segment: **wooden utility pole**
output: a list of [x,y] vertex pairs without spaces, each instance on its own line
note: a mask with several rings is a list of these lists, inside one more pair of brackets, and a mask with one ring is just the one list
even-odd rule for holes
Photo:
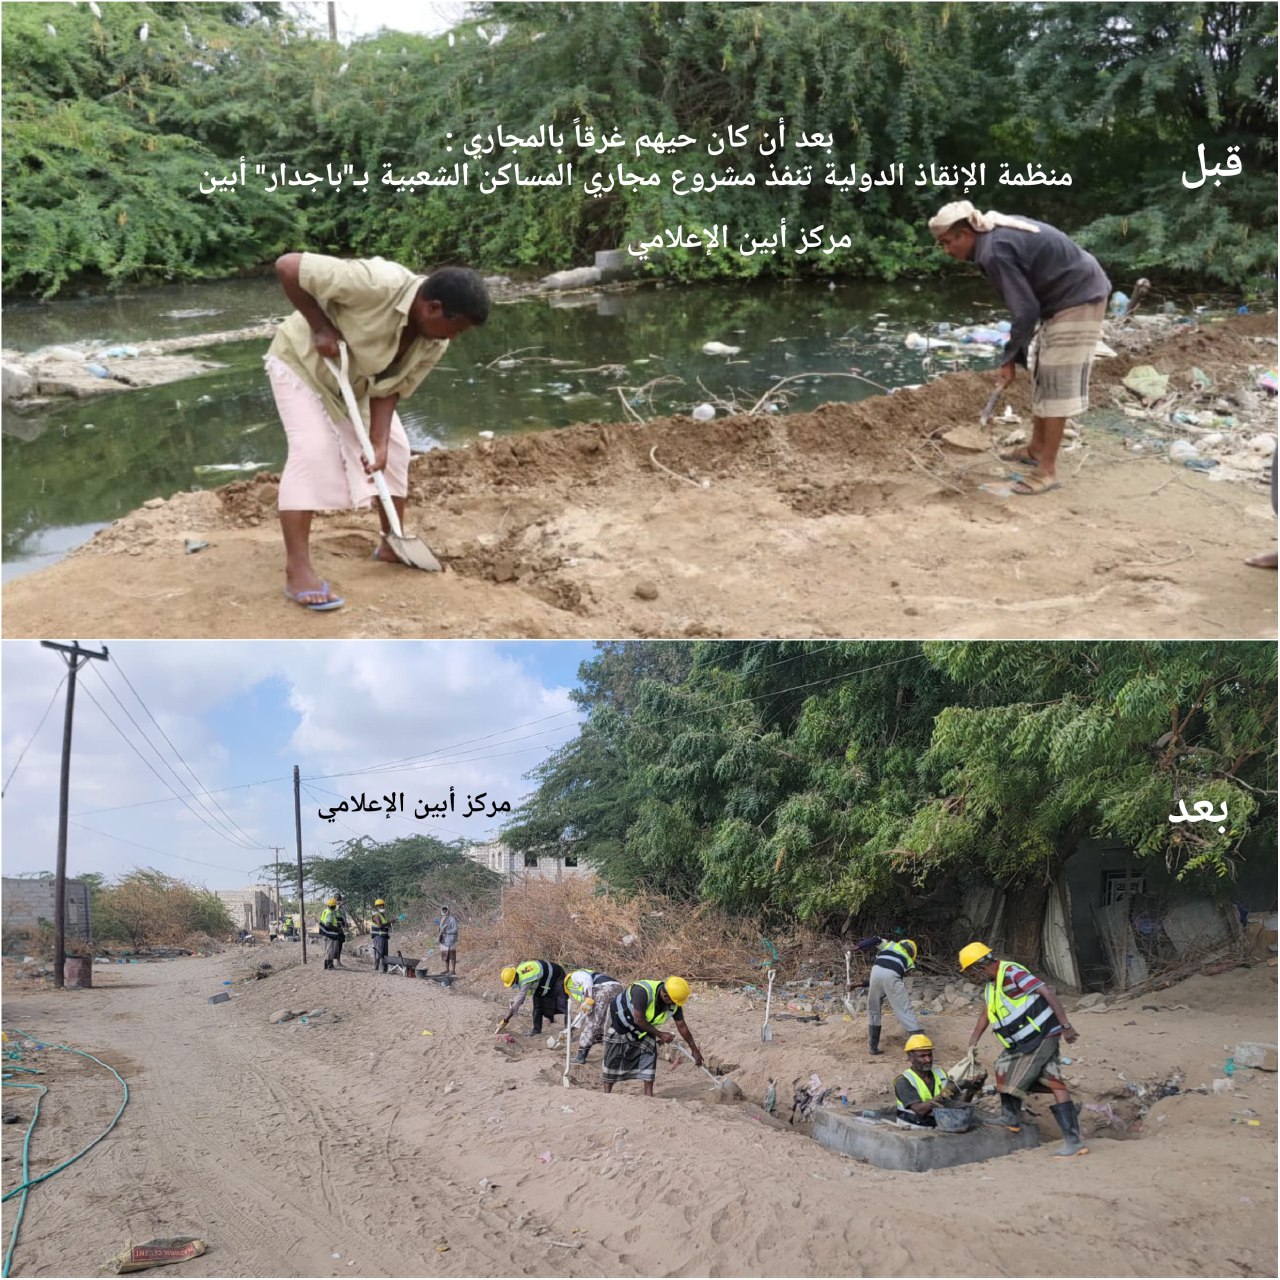
[[275,859],[275,913],[277,921],[283,921],[280,883],[279,854],[284,847],[271,846],[276,856]]
[[302,942],[302,959],[304,966],[307,962],[307,939],[305,909],[305,903],[303,893],[303,871],[300,796],[300,778],[299,767],[295,765],[293,770],[295,807],[295,820],[300,929]]
[[69,782],[73,717],[77,671],[91,658],[108,661],[108,652],[105,645],[100,653],[82,649],[76,641],[70,646],[46,641],[41,644],[60,653],[68,666],[68,683],[64,723],[59,804],[59,827],[55,870],[54,939],[54,986],[59,989],[64,988],[65,950],[65,896]]
[[337,17],[335,0],[330,0],[327,6],[328,14],[329,37],[332,42],[337,42]]

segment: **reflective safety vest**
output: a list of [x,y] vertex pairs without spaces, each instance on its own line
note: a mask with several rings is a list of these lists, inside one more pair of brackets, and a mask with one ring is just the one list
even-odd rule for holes
[[1004,993],[1005,977],[1012,962],[1000,961],[995,981],[987,983],[984,991],[989,1022],[998,1040],[1008,1049],[1062,1029],[1045,997],[1039,992],[1012,998]]
[[335,937],[341,935],[341,916],[336,908],[326,908],[319,917],[319,927],[322,934]]
[[390,922],[384,911],[376,909],[372,917],[372,935],[376,937],[389,938],[390,930]]
[[900,943],[891,941],[879,948],[873,965],[887,968],[901,976],[914,967],[915,961],[910,952]]
[[527,961],[517,966],[517,983],[520,990],[536,990],[537,995],[545,995],[550,990],[556,966],[547,962],[539,961]]
[[616,982],[608,974],[588,970],[589,982],[585,985],[570,978],[567,984],[567,992],[571,998],[580,1003],[592,994],[594,989],[604,984]]
[[657,1027],[667,1020],[673,1010],[667,1008],[657,1009],[657,990],[661,983],[653,980],[642,980],[631,984],[620,992],[613,1000],[611,1010],[613,1020],[618,1029],[635,1039],[642,1039],[647,1033],[636,1025],[630,996],[633,988],[638,986],[645,990],[649,999],[643,1016],[651,1027]]
[[[909,1068],[901,1075],[915,1090],[920,1101],[931,1101],[936,1098],[948,1081],[948,1075],[936,1067],[932,1067],[929,1079],[920,1076],[913,1068]],[[897,1110],[900,1117],[909,1121],[918,1123],[921,1118],[898,1099]]]

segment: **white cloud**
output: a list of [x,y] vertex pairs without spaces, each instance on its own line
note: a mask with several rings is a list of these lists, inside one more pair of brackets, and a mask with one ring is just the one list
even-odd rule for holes
[[[578,716],[565,688],[551,687],[539,677],[537,645],[498,647],[484,642],[260,642],[121,642],[110,645],[112,663],[90,663],[79,674],[73,744],[68,871],[119,874],[141,864],[217,888],[242,886],[279,844],[288,860],[295,858],[292,765],[302,771],[304,853],[327,852],[331,843],[366,834],[382,840],[419,833],[487,839],[503,820],[465,816],[465,796],[485,791],[490,801],[517,803],[531,788],[521,775],[574,734]],[[58,698],[5,793],[3,817],[3,861],[6,874],[53,870],[64,692]],[[2,755],[5,775],[13,770],[65,670],[55,653],[32,642],[8,641],[0,650],[3,680]],[[212,824],[231,822],[251,835],[252,849],[239,848],[175,800],[154,804],[170,792],[104,718],[104,712],[139,746],[141,736],[104,685],[106,681],[178,772],[177,779],[143,747],[158,772],[179,791],[194,785],[173,752],[176,748],[229,816],[207,818]],[[454,787],[456,810],[446,821],[351,813],[332,823],[319,820],[317,796],[403,792],[409,809],[445,798]],[[128,690],[126,674],[174,745],[170,748]],[[577,660],[589,657],[588,645],[571,647]],[[408,762],[384,773],[372,767],[400,761]]]

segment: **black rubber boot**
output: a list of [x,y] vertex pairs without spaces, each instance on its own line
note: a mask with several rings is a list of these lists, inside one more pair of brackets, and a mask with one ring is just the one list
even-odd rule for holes
[[869,1026],[868,1031],[869,1052],[872,1055],[878,1056],[882,1054],[879,1044],[882,1028],[878,1025],[874,1026]]
[[543,1021],[540,1015],[534,1021],[530,1036],[537,1036],[542,1034]]
[[588,1049],[583,1048],[573,1056],[572,1062],[579,1064],[585,1064],[588,1059]]
[[1064,1136],[1063,1146],[1054,1153],[1055,1157],[1068,1158],[1089,1153],[1088,1149],[1080,1139],[1078,1107],[1074,1102],[1069,1101],[1065,1103],[1055,1104],[1050,1108]]
[[1021,1117],[1022,1099],[1001,1092],[1001,1122],[1012,1132],[1021,1132]]

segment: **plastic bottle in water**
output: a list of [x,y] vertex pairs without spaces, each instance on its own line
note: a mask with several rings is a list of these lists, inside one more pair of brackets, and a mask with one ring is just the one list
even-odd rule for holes
[[1235,1069],[1235,1062],[1233,1056],[1227,1056],[1224,1066],[1224,1072],[1225,1076],[1229,1077],[1233,1076]]

